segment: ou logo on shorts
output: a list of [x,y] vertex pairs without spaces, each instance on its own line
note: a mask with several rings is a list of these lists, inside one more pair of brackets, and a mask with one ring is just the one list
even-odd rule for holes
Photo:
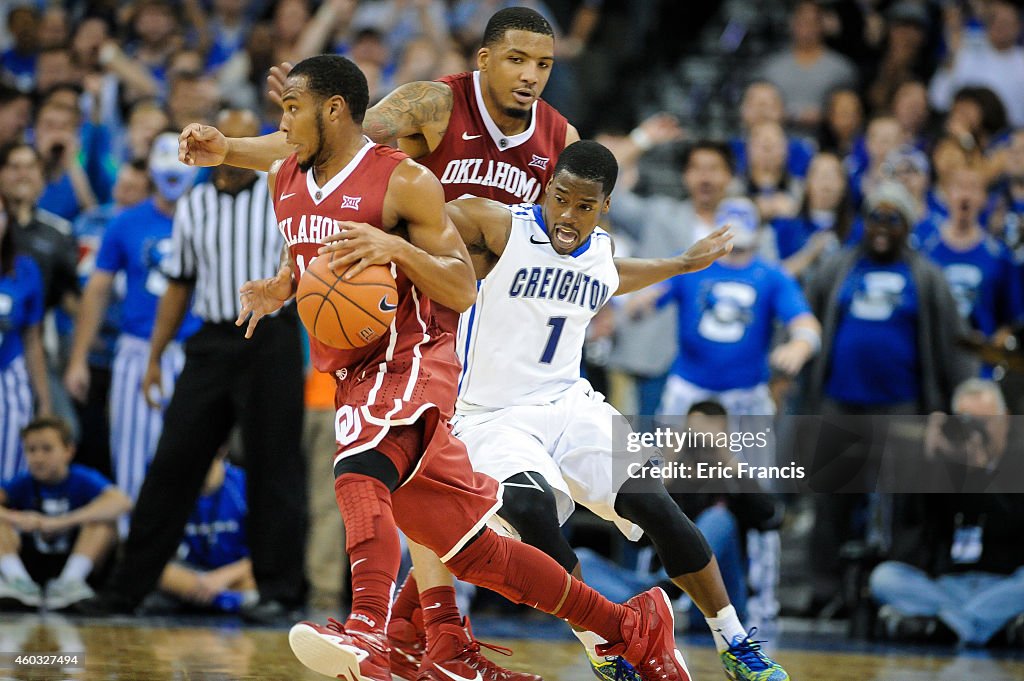
[[361,430],[361,422],[358,410],[349,405],[344,405],[337,411],[335,420],[336,438],[337,443],[342,446],[347,445],[355,441],[358,437]]

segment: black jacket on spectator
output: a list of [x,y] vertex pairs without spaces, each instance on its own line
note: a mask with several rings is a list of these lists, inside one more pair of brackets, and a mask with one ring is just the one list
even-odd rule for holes
[[[998,574],[1010,574],[1024,565],[1024,542],[1020,539],[1024,531],[1024,494],[916,494],[912,495],[897,495],[894,500],[894,539],[890,559],[913,565],[935,576],[946,574],[976,571]],[[965,528],[980,528],[981,552],[976,561],[958,562],[954,560],[953,544],[958,535],[958,527],[960,536],[970,536]]]
[[[908,266],[918,294],[919,312],[918,339],[921,393],[919,403],[923,412],[948,411],[954,389],[964,380],[977,374],[977,363],[956,346],[957,339],[966,334],[966,329],[942,271],[918,252],[906,248],[901,257]],[[832,352],[832,344],[839,322],[838,294],[854,266],[865,253],[861,245],[841,250],[823,263],[807,286],[806,293],[812,311],[822,324],[822,347],[810,369],[807,391],[807,413],[819,413]],[[879,361],[884,361],[884,348],[879,348]]]
[[77,264],[78,252],[76,243],[71,234],[71,226],[67,221],[42,209],[36,209],[33,213],[31,221],[23,226],[12,219],[12,226],[14,230],[15,250],[33,258],[41,272],[44,285],[44,303],[46,310],[60,305],[66,293],[78,294],[80,289],[77,273]]

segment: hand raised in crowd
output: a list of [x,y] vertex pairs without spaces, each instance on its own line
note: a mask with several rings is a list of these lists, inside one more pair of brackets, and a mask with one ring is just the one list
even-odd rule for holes
[[646,135],[652,146],[660,145],[682,140],[686,138],[686,130],[679,123],[678,119],[672,114],[662,112],[653,115],[644,120],[637,128]]
[[271,68],[267,78],[268,96],[273,102],[279,106],[281,105],[281,96],[284,90],[284,84],[294,65],[289,62],[285,61]]

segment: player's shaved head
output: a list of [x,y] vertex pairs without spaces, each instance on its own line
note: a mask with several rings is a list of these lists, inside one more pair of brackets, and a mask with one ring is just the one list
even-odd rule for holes
[[486,26],[482,41],[482,47],[490,47],[502,41],[508,31],[519,30],[554,37],[554,32],[549,22],[540,14],[534,10],[523,7],[513,7],[500,10],[491,17]]
[[580,140],[566,147],[560,155],[554,171],[555,176],[564,171],[582,179],[595,181],[600,183],[605,197],[610,195],[614,187],[618,173],[618,164],[613,154],[605,147],[599,143],[591,140]]
[[226,137],[253,137],[258,135],[260,127],[258,119],[251,111],[244,109],[225,109],[220,112],[217,118],[216,125]]

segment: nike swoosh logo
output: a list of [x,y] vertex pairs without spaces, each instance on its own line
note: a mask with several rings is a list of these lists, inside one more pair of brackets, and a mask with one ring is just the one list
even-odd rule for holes
[[435,664],[434,668],[438,670],[453,681],[482,681],[482,677],[479,671],[477,671],[474,677],[465,677],[451,672],[439,664]]
[[549,244],[552,242],[548,241],[541,241],[535,240],[534,236],[532,234],[530,237],[530,242],[534,244]]
[[286,194],[282,194],[279,198],[279,202],[287,199],[295,195],[295,193],[290,193]]
[[388,312],[393,311],[397,309],[397,304],[392,305],[387,302],[387,299],[385,295],[380,301],[378,306],[380,310],[384,312]]
[[368,559],[367,558],[363,558],[363,559],[358,560],[351,565],[350,570],[353,569],[363,562],[364,562]]
[[439,608],[443,604],[439,603],[435,603],[433,605],[422,608],[423,610]]
[[473,135],[469,135],[467,132],[463,132],[462,135],[462,139],[467,141],[475,139],[482,137],[482,134]]

